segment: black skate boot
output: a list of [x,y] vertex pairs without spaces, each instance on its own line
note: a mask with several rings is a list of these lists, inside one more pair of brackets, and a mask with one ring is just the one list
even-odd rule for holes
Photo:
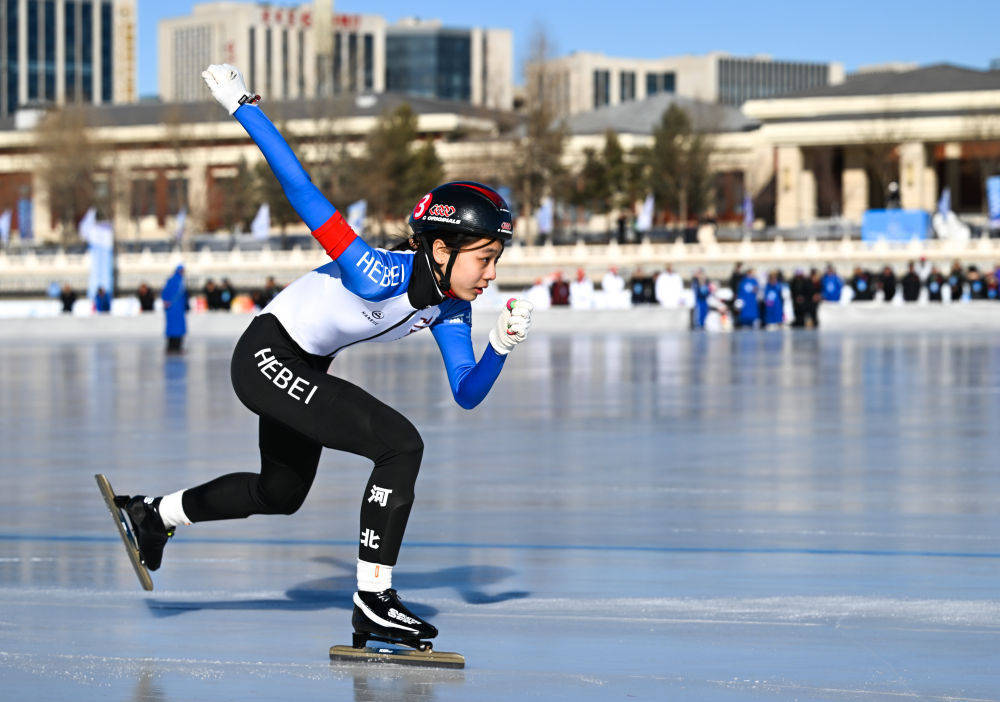
[[360,591],[354,594],[353,600],[355,604],[352,619],[354,629],[353,642],[354,648],[363,648],[368,640],[396,643],[411,647],[421,651],[430,651],[431,643],[425,640],[436,637],[439,631],[432,625],[415,615],[402,604],[395,590],[391,588],[377,593]]
[[115,505],[124,511],[130,522],[142,564],[150,571],[155,571],[160,567],[163,550],[169,538],[173,536],[175,529],[165,527],[158,511],[159,504],[162,498],[118,495],[114,497]]

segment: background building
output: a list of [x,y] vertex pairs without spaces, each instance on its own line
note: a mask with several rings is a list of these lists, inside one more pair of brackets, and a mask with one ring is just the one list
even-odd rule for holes
[[512,74],[513,70],[512,37],[510,30],[445,28],[437,21],[404,20],[388,28],[386,34],[386,90],[423,97],[459,100],[492,108],[509,109],[513,102]]
[[[316,28],[311,2],[295,8],[240,2],[216,2],[194,5],[193,15],[165,20],[159,25],[159,82],[161,99],[170,102],[200,101],[210,98],[200,75],[204,67],[212,63],[231,63],[241,68],[250,88],[272,99],[314,97],[331,91],[335,93],[384,92],[385,21],[381,16],[332,14],[329,35],[323,39],[330,46],[330,54],[320,57],[316,49]],[[321,86],[321,76],[330,76],[325,91]]]
[[700,56],[688,55],[658,59],[636,59],[612,57],[597,53],[575,52],[570,55],[546,62],[545,67],[554,90],[556,106],[561,113],[567,115],[636,100],[642,100],[660,93],[672,93],[697,100],[737,106],[750,99],[762,98],[844,82],[844,70],[842,64],[777,61],[765,56],[741,58],[718,52]]
[[170,102],[198,101],[209,98],[199,74],[210,63],[229,62],[242,68],[250,88],[272,99],[310,98],[323,95],[394,92],[421,97],[458,100],[488,107],[509,108],[513,101],[513,59],[511,34],[508,30],[445,28],[438,22],[407,20],[388,27],[383,16],[331,14],[329,34],[320,36],[312,2],[293,8],[243,2],[218,2],[196,5],[191,15],[162,21],[159,28],[159,80],[161,99]]
[[135,67],[135,0],[9,0],[0,4],[0,24],[5,30],[0,36],[0,116],[10,115],[25,104],[80,102],[103,104],[134,102],[136,98]]

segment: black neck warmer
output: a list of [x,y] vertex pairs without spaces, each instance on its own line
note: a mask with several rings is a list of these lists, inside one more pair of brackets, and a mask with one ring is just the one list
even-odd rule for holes
[[441,303],[445,298],[437,283],[426,251],[422,247],[415,252],[410,282],[407,291],[409,303],[416,309],[424,309]]

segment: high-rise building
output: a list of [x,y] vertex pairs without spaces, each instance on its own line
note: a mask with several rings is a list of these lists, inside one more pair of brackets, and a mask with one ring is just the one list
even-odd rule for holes
[[1,0],[0,6],[0,62],[0,116],[11,115],[21,106],[31,104],[63,104],[67,102],[83,102],[97,104],[126,103],[136,101],[135,58],[136,0]]
[[159,27],[159,82],[161,98],[166,101],[194,101],[208,98],[199,74],[209,63],[229,62],[241,68],[250,88],[272,99],[314,97],[325,94],[398,92],[417,96],[460,100],[483,106],[510,108],[513,99],[511,34],[508,30],[442,28],[439,22],[404,21],[388,28],[383,17],[376,15],[329,14],[329,33],[322,35],[316,22],[317,7],[311,2],[292,7],[229,1],[196,4],[191,15],[162,21]]
[[493,108],[509,109],[513,102],[512,76],[513,72],[512,37],[510,30],[474,28],[470,29],[443,27],[440,21],[420,21],[409,19],[390,26],[386,29],[386,90],[423,97],[458,100]]
[[328,44],[330,53],[316,54],[317,30],[312,2],[293,7],[241,2],[213,2],[195,5],[190,16],[161,20],[159,27],[159,92],[164,101],[196,101],[210,98],[201,78],[201,71],[211,63],[230,63],[242,69],[249,88],[271,99],[301,98],[333,93],[383,92],[384,86],[385,20],[377,15],[331,14],[327,38],[321,43]]
[[[635,100],[642,100],[660,93],[672,93],[697,100],[737,106],[750,99],[769,97],[844,82],[843,64],[777,61],[765,56],[743,58],[717,52],[701,56],[687,55],[657,59],[635,59],[605,56],[597,53],[575,52],[567,56],[548,61],[544,64],[546,84],[557,109],[561,114],[568,115]],[[529,72],[538,70],[537,66],[529,66]]]

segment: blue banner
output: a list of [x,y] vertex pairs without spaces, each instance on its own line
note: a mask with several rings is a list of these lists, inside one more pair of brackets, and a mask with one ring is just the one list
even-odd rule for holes
[[20,198],[17,203],[18,219],[18,227],[21,241],[28,241],[33,239],[32,212],[32,200],[28,198]]
[[920,210],[900,210],[869,210],[864,214],[861,233],[863,241],[870,242],[880,240],[906,242],[915,239],[925,239],[930,226],[930,216],[927,212]]
[[987,177],[986,186],[989,209],[990,228],[1000,228],[1000,176]]

